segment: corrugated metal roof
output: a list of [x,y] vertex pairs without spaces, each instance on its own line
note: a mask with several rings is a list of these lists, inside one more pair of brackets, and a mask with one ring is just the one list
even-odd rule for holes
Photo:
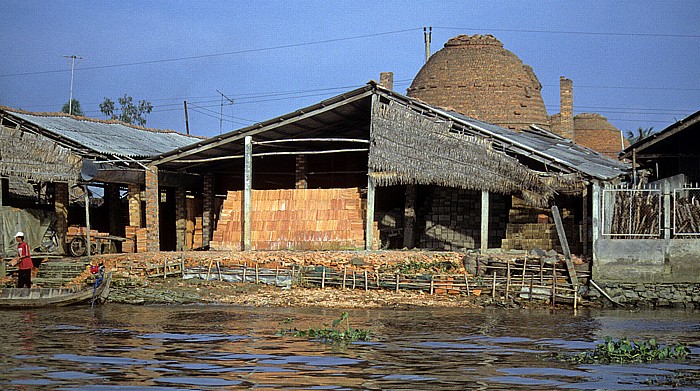
[[195,137],[184,135],[174,132],[165,132],[153,131],[125,125],[121,123],[110,123],[71,118],[66,116],[36,115],[24,113],[10,112],[10,114],[35,125],[43,129],[82,145],[100,153],[125,157],[137,158],[155,156],[202,140]]
[[576,144],[569,140],[558,137],[551,137],[532,132],[518,132],[504,128],[468,117],[455,112],[449,112],[449,115],[468,125],[485,131],[502,140],[506,140],[516,147],[572,168],[592,177],[605,180],[617,177],[629,171],[629,167],[624,163],[610,158],[600,153]]

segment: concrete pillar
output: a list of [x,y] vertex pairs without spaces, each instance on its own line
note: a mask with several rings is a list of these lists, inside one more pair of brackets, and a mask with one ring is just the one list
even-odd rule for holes
[[202,228],[202,245],[204,248],[208,248],[212,237],[213,228],[214,190],[214,178],[212,174],[205,174],[203,177],[203,190],[202,194],[203,200],[202,205],[203,205]]
[[179,187],[175,189],[176,226],[176,251],[183,251],[187,246],[185,245],[186,235],[186,224],[187,220],[186,201],[186,192],[184,188],[179,188]]
[[159,226],[160,222],[159,215],[159,209],[160,195],[158,179],[158,170],[157,166],[149,166],[145,171],[145,191],[144,195],[146,206],[146,210],[145,217],[147,233],[147,242],[146,249],[150,252],[160,250],[160,241]]
[[601,202],[601,190],[599,181],[594,181],[592,187],[592,258],[594,263],[597,259],[596,242],[598,239],[600,234],[601,224],[600,214]]
[[243,203],[243,250],[248,251],[252,249],[252,169],[252,137],[247,135],[244,139],[245,154],[244,159],[244,180]]
[[371,176],[368,175],[367,202],[366,200],[365,237],[365,250],[373,250],[374,234],[374,218],[375,196],[375,185],[374,181]]
[[481,199],[481,233],[480,238],[481,246],[481,250],[484,251],[488,249],[489,225],[489,192],[483,189]]
[[411,249],[415,246],[414,235],[416,220],[415,206],[416,200],[416,185],[406,185],[404,215],[404,222],[403,247]]
[[128,184],[128,191],[127,195],[128,199],[129,221],[129,225],[135,227],[142,227],[142,223],[141,194],[141,186],[137,184]]
[[663,235],[664,239],[671,239],[671,216],[673,212],[671,208],[671,190],[669,181],[664,181],[663,184],[663,213],[664,218]]
[[307,172],[307,157],[304,155],[297,155],[295,165],[295,188],[300,189],[308,189]]
[[589,255],[589,246],[588,248],[589,241],[589,237],[588,233],[589,227],[588,212],[589,214],[588,199],[588,186],[585,186],[582,193],[582,230],[581,234],[582,250],[583,255]]
[[56,221],[55,228],[59,246],[61,255],[66,253],[66,239],[68,224],[68,215],[69,193],[68,183],[56,182],[58,183],[54,183],[54,209],[56,217]]

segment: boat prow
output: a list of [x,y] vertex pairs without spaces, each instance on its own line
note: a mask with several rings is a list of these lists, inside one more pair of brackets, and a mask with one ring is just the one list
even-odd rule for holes
[[5,288],[0,291],[0,308],[29,308],[52,307],[59,307],[93,302],[99,304],[103,303],[109,294],[112,272],[106,273],[104,279],[98,287],[91,287],[81,290],[77,290],[73,288]]

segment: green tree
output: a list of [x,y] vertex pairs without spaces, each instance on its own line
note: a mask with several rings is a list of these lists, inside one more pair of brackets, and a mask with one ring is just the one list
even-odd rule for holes
[[627,130],[625,134],[626,139],[632,144],[633,144],[654,134],[653,127],[645,128],[640,127],[635,131]]
[[131,96],[123,95],[125,96],[118,98],[119,108],[115,108],[115,102],[110,99],[105,97],[104,101],[99,105],[100,111],[108,117],[114,119],[127,123],[143,126],[146,124],[146,120],[145,116],[151,112],[153,108],[150,102],[142,100],[137,102],[139,104],[134,104]]
[[80,103],[77,99],[73,99],[69,102],[66,102],[63,106],[61,110],[61,112],[65,113],[69,113],[73,115],[80,116],[84,116],[84,113],[81,108]]

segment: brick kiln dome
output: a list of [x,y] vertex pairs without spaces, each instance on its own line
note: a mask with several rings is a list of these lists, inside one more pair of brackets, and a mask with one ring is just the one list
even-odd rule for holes
[[465,115],[512,129],[523,129],[534,123],[549,130],[549,122],[541,92],[541,85],[531,67],[525,64],[514,54],[504,48],[502,43],[492,35],[460,35],[449,40],[442,49],[433,54],[417,74],[407,92],[408,96],[417,98],[435,106],[453,109]]
[[619,154],[625,147],[629,146],[629,143],[621,137],[620,131],[608,121],[606,117],[596,113],[582,113],[574,116],[574,131],[576,143],[599,152],[612,158],[617,159]]

